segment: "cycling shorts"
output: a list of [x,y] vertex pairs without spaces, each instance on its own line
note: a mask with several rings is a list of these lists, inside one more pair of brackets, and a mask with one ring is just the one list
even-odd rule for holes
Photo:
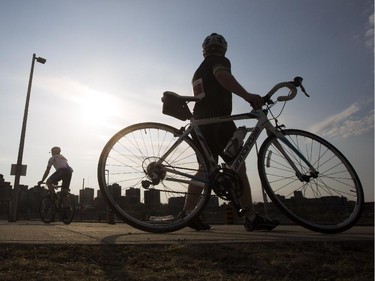
[[72,175],[72,170],[69,166],[68,168],[61,168],[57,170],[48,178],[47,182],[54,183],[52,184],[56,184],[60,181],[62,181],[62,184],[61,189],[69,189]]
[[[199,126],[199,130],[200,129],[210,150],[213,155],[214,159],[218,162],[218,156],[221,156],[225,162],[229,162],[234,159],[229,159],[227,156],[223,155],[223,151],[237,129],[236,124],[232,121],[228,121],[226,122],[203,125]],[[199,143],[195,134],[192,134],[194,142],[200,147]]]

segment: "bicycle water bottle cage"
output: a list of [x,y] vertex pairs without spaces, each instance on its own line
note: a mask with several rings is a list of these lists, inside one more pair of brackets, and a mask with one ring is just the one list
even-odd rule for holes
[[184,98],[173,92],[167,91],[163,93],[162,101],[163,103],[162,113],[176,118],[185,121],[191,118],[192,114]]

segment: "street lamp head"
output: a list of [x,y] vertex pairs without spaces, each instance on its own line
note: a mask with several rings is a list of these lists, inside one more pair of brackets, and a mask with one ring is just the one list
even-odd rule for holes
[[38,57],[36,58],[37,62],[38,62],[42,64],[45,64],[46,60],[47,59],[40,57]]

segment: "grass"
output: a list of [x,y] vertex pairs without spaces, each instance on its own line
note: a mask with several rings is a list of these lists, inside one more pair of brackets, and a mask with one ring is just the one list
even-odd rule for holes
[[374,280],[374,241],[344,241],[342,242],[302,242],[230,244],[181,244],[157,245],[77,245],[73,244],[59,245],[55,244],[51,245],[5,244],[0,245],[0,280],[4,281],[11,280],[70,280],[148,280],[152,281],[167,280],[286,280],[356,280],[361,281]]

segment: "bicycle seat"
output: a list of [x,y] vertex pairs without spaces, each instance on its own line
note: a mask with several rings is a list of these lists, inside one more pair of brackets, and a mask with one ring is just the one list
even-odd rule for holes
[[200,101],[201,99],[201,97],[189,96],[182,96],[177,94],[177,93],[169,91],[167,91],[163,93],[162,102],[164,98],[166,98],[173,97],[170,99],[177,99],[185,102],[189,102],[194,101],[192,102]]

